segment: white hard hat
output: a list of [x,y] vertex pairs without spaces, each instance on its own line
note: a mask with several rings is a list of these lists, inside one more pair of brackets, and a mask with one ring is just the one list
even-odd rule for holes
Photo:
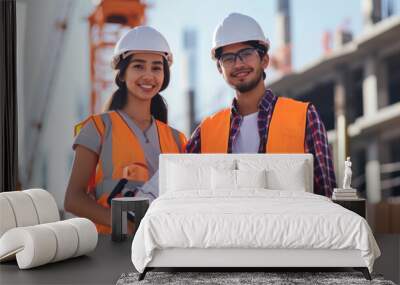
[[270,45],[269,41],[265,36],[259,24],[252,18],[248,16],[238,13],[231,13],[224,19],[222,23],[218,25],[214,32],[213,41],[211,52],[212,59],[216,59],[215,54],[215,50],[221,47],[232,44],[237,43],[249,41],[257,41],[261,44],[265,45],[268,51]]
[[173,57],[168,43],[162,34],[155,29],[151,27],[147,26],[137,26],[126,33],[125,35],[120,38],[115,47],[112,62],[112,66],[115,70],[120,60],[135,52],[154,52],[159,53],[165,57],[169,65],[171,65],[173,61]]

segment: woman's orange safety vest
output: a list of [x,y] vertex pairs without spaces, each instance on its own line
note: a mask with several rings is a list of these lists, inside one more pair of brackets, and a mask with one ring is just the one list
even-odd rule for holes
[[[266,146],[266,153],[305,153],[305,137],[306,123],[308,103],[306,103],[283,97],[279,97],[275,105],[272,116],[269,128]],[[231,111],[229,107],[205,119],[200,125],[201,147],[201,153],[227,153],[230,128],[230,115]]]
[[[91,178],[88,187],[88,193],[95,197],[98,203],[104,207],[109,208],[107,201],[108,196],[118,182],[123,178],[129,179],[127,186],[133,187],[142,185],[150,179],[144,152],[138,139],[120,114],[114,110],[109,112],[91,116],[75,126],[75,137],[90,120],[94,124],[101,138],[101,147],[98,161],[95,172]],[[181,133],[171,128],[167,124],[155,119],[159,140],[161,153],[178,153],[183,152],[186,142],[185,136]],[[98,233],[111,233],[111,229],[109,226],[97,224]]]

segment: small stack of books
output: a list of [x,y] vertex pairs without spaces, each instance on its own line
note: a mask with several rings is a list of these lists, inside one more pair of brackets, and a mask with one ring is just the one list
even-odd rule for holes
[[332,197],[332,199],[339,200],[349,200],[358,199],[357,190],[355,189],[345,189],[335,188]]

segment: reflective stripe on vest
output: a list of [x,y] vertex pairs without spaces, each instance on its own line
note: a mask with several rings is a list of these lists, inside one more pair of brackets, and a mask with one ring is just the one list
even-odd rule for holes
[[[304,147],[306,124],[306,119],[308,103],[297,101],[289,98],[279,97],[275,105],[270,123],[266,145],[265,149],[267,153],[305,153]],[[205,119],[200,126],[201,146],[201,153],[227,153],[230,127],[230,109],[225,109]]]

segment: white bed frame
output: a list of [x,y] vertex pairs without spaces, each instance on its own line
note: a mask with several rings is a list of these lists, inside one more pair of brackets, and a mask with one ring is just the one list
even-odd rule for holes
[[191,249],[173,248],[171,249],[155,250],[153,260],[147,265],[150,267],[365,267],[365,263],[362,258],[359,250],[343,250],[309,249],[240,249],[236,248],[226,249]]
[[[369,272],[359,250],[340,250],[318,249],[240,249],[236,248],[218,249],[212,248],[208,249],[178,248],[155,250],[152,261],[148,264],[143,273],[139,276],[139,280],[142,280],[147,272],[155,268],[177,268],[198,267],[214,268],[218,267],[229,268],[236,268],[240,271],[245,271],[245,268],[252,268],[311,267],[309,268],[318,267],[353,267],[354,269],[362,271],[366,279],[371,280]],[[207,155],[203,154],[164,154],[160,156],[159,180],[160,186],[160,195],[168,190],[165,187],[168,177],[166,172],[168,161],[180,161],[189,159],[191,162],[196,161],[201,163],[223,160],[234,160],[240,158],[261,158],[271,160],[305,160],[308,174],[308,184],[307,191],[313,192],[313,156],[309,154],[213,154]]]

